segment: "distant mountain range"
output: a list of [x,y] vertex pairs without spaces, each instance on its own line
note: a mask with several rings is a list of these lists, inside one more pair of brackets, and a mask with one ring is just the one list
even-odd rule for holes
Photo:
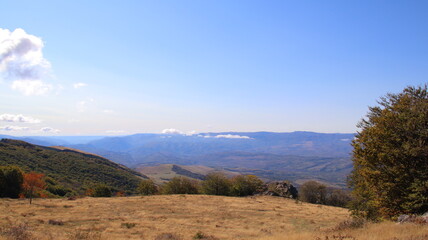
[[126,136],[114,137],[29,137],[17,138],[33,143],[46,146],[60,145],[96,154],[132,168],[162,164],[201,165],[232,170],[247,173],[255,173],[267,179],[288,179],[294,181],[302,181],[302,179],[316,179],[334,184],[344,185],[345,179],[352,167],[350,156],[352,149],[350,144],[355,134],[300,132],[283,133],[267,132],[221,132],[219,133],[203,133],[191,135],[177,134],[138,134]]

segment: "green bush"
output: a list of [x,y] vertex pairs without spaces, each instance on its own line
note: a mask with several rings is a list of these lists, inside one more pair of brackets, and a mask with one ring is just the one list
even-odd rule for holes
[[327,187],[326,186],[315,181],[308,181],[301,185],[300,189],[299,190],[299,199],[302,201],[315,204],[326,204],[327,191]]
[[206,176],[205,182],[204,180],[202,184],[202,189],[203,193],[210,195],[224,195],[226,196],[230,194],[231,184],[231,182],[224,174],[220,173],[211,173]]
[[111,197],[112,195],[112,191],[110,187],[106,185],[102,184],[98,184],[100,185],[96,185],[93,189],[92,197]]
[[51,185],[46,188],[47,191],[55,195],[60,196],[62,197],[67,195],[68,193],[72,194],[73,191],[69,188],[67,188],[61,185],[51,186]]
[[21,169],[19,167],[13,166],[6,166],[4,167],[0,167],[0,172],[2,172],[2,174],[0,174],[0,180],[2,180],[2,183],[0,183],[0,196],[3,197],[14,198],[18,198],[20,193],[22,192],[23,177],[23,173]]
[[326,201],[326,205],[341,207],[348,207],[349,203],[351,200],[351,198],[350,193],[344,190],[338,189],[328,189],[328,191]]
[[157,193],[158,191],[158,189],[155,183],[150,179],[146,179],[148,180],[142,180],[139,185],[137,189],[137,192],[142,195],[152,195]]
[[245,196],[252,195],[259,191],[262,187],[263,185],[263,181],[258,178],[257,176],[253,175],[240,175],[238,176],[237,176],[232,179],[232,183],[231,194],[234,196]]
[[174,177],[168,182],[163,185],[162,190],[164,194],[198,194],[198,183],[195,181],[185,177]]
[[314,181],[310,181],[303,183],[299,190],[299,199],[302,201],[311,203],[316,204],[320,204],[341,207],[347,207],[351,199],[350,195],[347,191],[335,188],[329,188],[325,185]]

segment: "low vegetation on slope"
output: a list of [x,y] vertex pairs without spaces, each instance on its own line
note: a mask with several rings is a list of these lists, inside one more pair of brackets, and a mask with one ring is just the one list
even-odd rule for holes
[[121,165],[115,163],[104,158],[90,154],[86,154],[68,149],[63,150],[59,149],[39,146],[16,140],[2,139],[0,142],[0,166],[7,166],[14,165],[19,167],[26,172],[35,172],[42,173],[58,182],[64,186],[81,193],[90,187],[102,183],[122,191],[134,191],[137,187],[142,178],[146,178],[143,174],[135,172]]
[[233,177],[239,175],[239,173],[210,167],[194,165],[187,166],[183,165],[171,164],[162,164],[155,166],[140,166],[135,169],[144,175],[149,177],[158,183],[163,183],[169,181],[175,177],[186,177],[191,179],[200,180],[204,180],[207,174],[215,172],[220,172],[224,174],[229,177]]

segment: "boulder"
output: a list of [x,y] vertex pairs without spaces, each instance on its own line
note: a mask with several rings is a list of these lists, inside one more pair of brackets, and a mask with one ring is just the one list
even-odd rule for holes
[[397,220],[397,223],[400,223],[409,222],[412,217],[412,216],[404,214],[402,215],[400,215]]
[[428,214],[426,213],[424,214],[419,216],[417,215],[406,215],[404,214],[399,216],[397,220],[397,223],[401,224],[404,223],[412,223],[423,224],[427,224],[428,222]]
[[286,181],[273,181],[275,182],[270,182],[264,185],[259,191],[256,195],[275,196],[276,196],[295,199],[298,195],[298,192],[296,188],[290,183]]

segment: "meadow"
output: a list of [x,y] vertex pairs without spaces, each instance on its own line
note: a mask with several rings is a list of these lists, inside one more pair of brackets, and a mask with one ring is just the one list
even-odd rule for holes
[[399,225],[389,222],[374,224],[369,224],[362,228],[354,229],[345,228],[337,229],[338,224],[350,219],[348,209],[298,202],[294,200],[276,197],[261,196],[243,197],[232,197],[197,195],[156,195],[154,196],[145,196],[102,198],[78,198],[74,200],[60,199],[35,199],[32,205],[25,199],[0,199],[0,239],[44,240],[49,239],[146,239],[150,240],[223,239],[263,239],[270,240],[291,239],[312,239],[316,240],[333,239],[360,239],[417,240],[428,239],[428,226],[408,224]]

